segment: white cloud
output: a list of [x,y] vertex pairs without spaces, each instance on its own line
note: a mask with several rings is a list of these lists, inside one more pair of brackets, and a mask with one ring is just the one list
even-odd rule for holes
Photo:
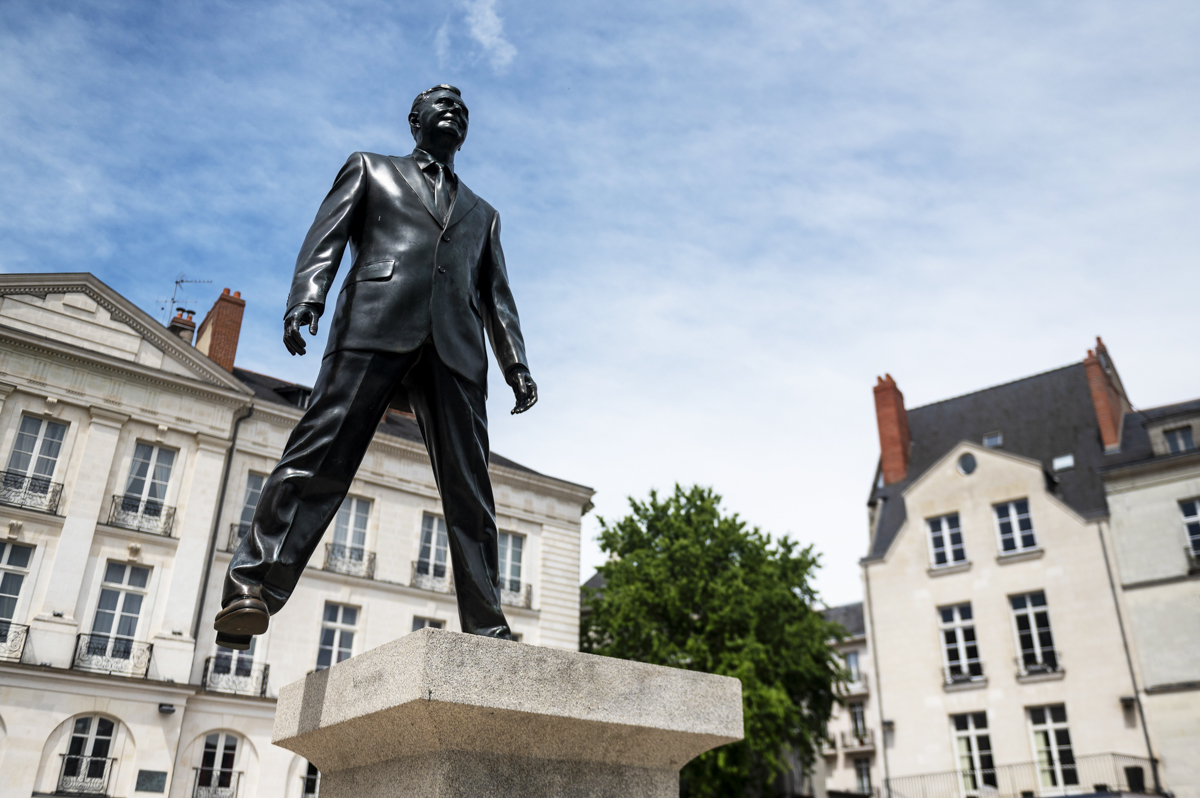
[[463,0],[469,34],[486,52],[493,68],[499,71],[505,69],[513,60],[517,53],[515,46],[505,38],[502,20],[496,10],[496,0]]

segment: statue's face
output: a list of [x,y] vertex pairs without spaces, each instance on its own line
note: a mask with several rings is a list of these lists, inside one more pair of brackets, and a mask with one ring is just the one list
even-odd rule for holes
[[418,109],[417,114],[418,134],[419,140],[432,136],[453,138],[457,143],[461,143],[466,137],[469,119],[468,110],[460,97],[452,92],[443,90],[431,94]]

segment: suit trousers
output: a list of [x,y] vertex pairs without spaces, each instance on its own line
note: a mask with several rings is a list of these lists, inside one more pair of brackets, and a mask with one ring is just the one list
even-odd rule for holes
[[263,486],[251,526],[233,555],[224,585],[223,603],[245,594],[260,596],[272,615],[281,610],[342,503],[394,392],[405,391],[426,443],[444,509],[462,632],[507,638],[511,634],[502,610],[498,585],[498,534],[488,466],[489,447],[484,389],[450,370],[442,361],[430,340],[416,350],[400,354],[353,350],[334,351],[324,357],[308,409],[291,434],[280,461]]

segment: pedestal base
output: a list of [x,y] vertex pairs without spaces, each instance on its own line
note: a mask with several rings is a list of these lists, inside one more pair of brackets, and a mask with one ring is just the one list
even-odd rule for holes
[[736,679],[508,642],[426,628],[281,689],[273,742],[305,757],[322,771],[321,794],[326,798],[372,798],[386,795],[454,797],[492,795],[604,797],[677,796],[679,769],[702,751],[743,738],[741,687]]

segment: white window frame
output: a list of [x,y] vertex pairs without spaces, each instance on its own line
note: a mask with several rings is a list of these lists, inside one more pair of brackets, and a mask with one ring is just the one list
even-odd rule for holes
[[[448,533],[444,517],[424,512],[422,519],[422,530],[418,548],[417,573],[436,579],[446,578],[450,573]],[[426,571],[420,571],[423,566]]]
[[[944,667],[944,679],[946,684],[953,684],[971,681],[978,681],[984,678],[981,659],[979,655],[978,642],[974,626],[973,611],[970,601],[938,608],[939,630]],[[958,655],[957,661],[952,661],[950,656],[952,647]],[[952,670],[957,667],[960,673],[953,675]]]
[[[119,736],[122,731],[121,723],[116,719],[100,713],[85,713],[72,717],[70,731],[65,735],[66,746],[62,768],[56,779],[56,788],[61,788],[63,779],[72,779],[72,788],[100,793],[112,778],[113,762],[106,761],[115,758],[119,745]],[[99,730],[102,720],[112,724],[111,734],[105,738],[100,735]],[[99,738],[108,742],[101,754],[96,755],[96,742]],[[88,722],[88,727],[82,734],[77,731],[79,722],[85,718]],[[99,769],[93,767],[92,759],[105,760],[105,764]],[[77,753],[73,753],[74,743],[80,737],[83,741]],[[73,775],[67,772],[72,769],[77,770]],[[70,764],[73,760],[78,763],[74,767]]]
[[413,616],[412,631],[417,631],[424,628],[429,628],[446,629],[446,621],[444,620],[420,616]]
[[989,731],[986,711],[950,714],[950,721],[954,753],[959,774],[959,782],[965,794],[977,794],[986,786],[997,787],[997,775]]
[[[11,615],[6,618],[0,615],[0,648],[4,645],[10,634],[10,624],[20,624],[24,615],[25,603],[22,599],[23,594],[27,596],[28,592],[24,587],[32,570],[36,547],[32,545],[10,541],[0,541],[0,586],[7,584],[8,590],[15,590],[15,593],[7,592],[0,595],[14,598]],[[14,564],[14,554],[17,549],[28,550],[28,557],[23,565]]]
[[[358,626],[362,612],[361,607],[330,601],[326,601],[323,609],[320,635],[318,642],[318,653],[316,670],[322,670],[353,656],[354,647],[358,637]],[[329,661],[322,665],[322,655],[327,648],[329,652]],[[351,621],[346,621],[346,609],[354,613]],[[333,608],[333,618],[329,617]],[[328,630],[333,635],[325,635]],[[349,634],[349,642],[345,639]]]
[[[240,772],[238,766],[244,746],[244,739],[242,735],[228,731],[210,731],[205,734],[199,747],[196,777],[196,796],[211,795],[215,796],[230,794],[239,789]],[[215,746],[211,749],[212,757],[209,762],[209,745],[215,737]],[[232,741],[233,751],[229,752],[229,746]]]
[[[1047,673],[1061,671],[1061,662],[1058,650],[1054,642],[1053,627],[1049,617],[1048,603],[1044,590],[1036,590],[1025,593],[1013,594],[1008,597],[1013,623],[1019,673],[1025,675],[1032,673]],[[1021,640],[1022,632],[1020,622],[1021,616],[1027,620],[1032,649],[1026,649]],[[1045,625],[1044,632],[1038,625],[1038,614],[1045,614]],[[1026,650],[1033,652],[1035,662],[1026,662]],[[1024,600],[1024,606],[1020,608],[1014,606],[1017,600]],[[1042,639],[1042,634],[1049,635],[1049,646]],[[1040,605],[1034,602],[1040,600]]]
[[[1180,501],[1179,505],[1183,523],[1183,528],[1187,550],[1193,559],[1200,559],[1200,496]],[[1189,504],[1191,513],[1189,514]]]
[[[126,660],[132,662],[137,643],[144,641],[147,624],[141,623],[143,614],[148,610],[150,589],[153,572],[149,566],[109,560],[104,562],[104,568],[92,615],[92,623],[88,633],[88,655],[104,657],[113,660]],[[109,632],[97,631],[97,625],[102,612],[112,614]],[[115,608],[110,610],[101,606],[105,591],[118,594]],[[127,617],[134,617],[133,630],[127,633],[121,632],[122,622]],[[131,579],[136,572],[145,572],[145,584],[137,585]],[[110,576],[114,567],[122,568],[120,581],[111,581]],[[136,612],[128,612],[127,605],[131,598],[137,598]],[[97,637],[105,639],[102,652],[97,644]]]
[[871,759],[864,757],[853,758],[857,790],[860,794],[869,795],[872,793],[871,773]]
[[850,675],[850,684],[856,684],[861,681],[860,658],[860,649],[853,649],[843,653],[843,659],[846,669]]
[[519,593],[526,583],[522,578],[522,571],[526,546],[526,536],[514,532],[500,531],[498,535],[498,573],[502,589],[512,593]]
[[333,544],[342,548],[340,559],[361,563],[366,557],[368,532],[373,502],[369,498],[347,495],[334,518]]
[[865,739],[869,733],[866,720],[865,702],[861,701],[857,701],[847,703],[847,710],[851,728],[850,735],[857,740]]
[[248,528],[252,522],[267,475],[251,471],[247,473],[245,491],[243,497],[239,519],[239,524],[244,528]]
[[989,448],[998,448],[1003,446],[1004,437],[1002,431],[994,431],[983,435],[981,442],[984,447]]
[[[926,519],[927,539],[931,567],[936,569],[965,564],[967,560],[959,513],[954,512]],[[953,537],[957,534],[958,542],[954,543]],[[938,562],[939,557],[943,558],[945,562]]]
[[[1180,454],[1196,450],[1195,434],[1190,424],[1163,430],[1164,441],[1167,447],[1168,454]],[[1186,435],[1187,441],[1182,440]],[[1184,444],[1191,443],[1190,447]]]
[[[162,446],[144,441],[135,441],[134,449],[131,459],[122,496],[124,511],[157,518],[165,507],[171,506],[170,492],[172,487],[172,481],[181,453],[178,449]],[[146,473],[138,475],[136,471],[140,462],[146,462]],[[139,453],[143,451],[143,447],[150,449],[149,459],[139,458]],[[142,481],[140,492],[133,492],[135,481]],[[166,465],[161,462],[164,454],[170,454],[169,461]],[[165,479],[160,479],[163,467],[166,469]],[[138,502],[136,508],[129,506],[132,501]]]
[[[55,419],[48,419],[29,414],[22,414],[13,441],[5,471],[27,477],[53,482],[59,464],[69,428],[69,424]],[[23,435],[34,438],[30,452],[19,452],[29,458],[24,470],[13,468],[13,459],[19,454],[17,447]],[[52,428],[61,428],[63,434],[57,440],[46,435]],[[30,433],[24,429],[27,421],[39,423],[36,433]],[[47,473],[42,467],[45,460],[50,460],[50,468]]]
[[[1036,550],[1039,548],[1036,535],[1036,531],[1032,522],[1032,511],[1028,498],[1020,498],[995,504],[992,506],[999,550],[1001,556]],[[1014,548],[1005,548],[1004,523],[1009,525]],[[1022,530],[1021,525],[1022,520],[1028,521],[1029,526],[1028,530]],[[1025,511],[1021,514],[1019,505],[1024,505]],[[1001,512],[1002,507],[1008,516],[1002,517]],[[1025,541],[1026,535],[1031,539],[1031,543]]]
[[[1068,789],[1080,785],[1078,764],[1074,756],[1074,748],[1070,736],[1065,704],[1052,704],[1027,707],[1026,715],[1031,737],[1031,749],[1034,753],[1041,795],[1067,793]],[[1061,755],[1065,749],[1072,762],[1064,765]],[[1037,723],[1034,716],[1040,711],[1043,715],[1043,723]],[[1062,720],[1054,720],[1055,710],[1061,710]]]

